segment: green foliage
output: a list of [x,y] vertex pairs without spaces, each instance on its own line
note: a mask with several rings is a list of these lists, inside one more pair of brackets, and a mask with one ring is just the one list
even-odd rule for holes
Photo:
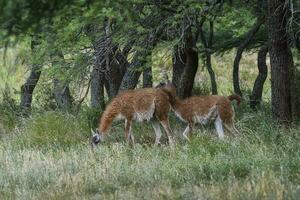
[[83,143],[88,140],[89,133],[87,132],[88,128],[86,122],[79,119],[72,115],[64,113],[54,112],[45,112],[41,114],[37,114],[33,116],[29,119],[24,122],[26,126],[24,134],[18,136],[17,142],[20,143],[26,147],[31,146],[36,146],[40,147],[53,145],[58,147],[63,146],[67,146],[78,143]]

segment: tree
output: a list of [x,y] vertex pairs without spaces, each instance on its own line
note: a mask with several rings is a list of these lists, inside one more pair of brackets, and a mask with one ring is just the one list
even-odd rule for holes
[[291,89],[291,83],[293,64],[293,59],[288,43],[288,35],[286,31],[287,19],[286,20],[287,8],[285,5],[285,0],[268,0],[268,29],[269,45],[269,49],[271,68],[271,79],[272,101],[272,112],[275,117],[281,122],[286,123],[292,121]]
[[199,28],[201,40],[205,50],[205,64],[210,76],[211,82],[211,86],[212,94],[216,95],[218,93],[217,90],[217,85],[214,71],[213,70],[211,62],[211,56],[213,41],[214,30],[213,27],[214,26],[213,21],[209,21],[209,35],[207,39],[206,38],[202,29],[203,22],[199,27]]
[[258,53],[257,60],[257,65],[259,73],[256,79],[253,87],[252,94],[250,100],[250,107],[254,109],[256,108],[256,106],[260,104],[262,98],[263,86],[268,74],[268,70],[266,62],[266,58],[268,51],[268,43],[266,42],[260,49]]
[[253,26],[245,36],[245,38],[243,42],[241,43],[237,49],[236,55],[234,60],[233,69],[233,80],[234,92],[239,95],[242,96],[242,92],[240,88],[239,79],[239,64],[244,50],[249,44],[254,37],[255,35],[258,31],[260,27],[264,22],[264,18],[266,17],[262,16],[264,17],[258,17],[257,20],[256,24]]
[[[34,61],[33,65],[32,63],[32,68],[29,76],[26,81],[21,87],[21,99],[20,106],[24,113],[29,112],[31,108],[32,100],[33,93],[36,86],[39,80],[41,73],[42,65]],[[31,42],[31,50],[33,54],[35,53],[36,49],[36,47],[39,43],[39,39],[37,36],[33,36]]]

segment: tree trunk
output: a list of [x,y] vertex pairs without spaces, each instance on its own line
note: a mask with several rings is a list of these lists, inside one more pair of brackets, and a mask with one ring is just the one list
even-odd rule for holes
[[173,71],[172,82],[178,90],[180,82],[181,77],[185,67],[186,61],[186,55],[184,51],[184,49],[180,48],[177,46],[176,45],[173,49],[172,64],[173,62]]
[[209,73],[211,82],[211,86],[212,94],[215,95],[218,93],[217,90],[217,85],[214,71],[213,70],[211,63],[211,50],[212,48],[214,31],[213,26],[214,26],[212,21],[209,22],[210,26],[209,31],[209,37],[207,40],[202,29],[202,24],[203,26],[204,20],[201,24],[199,28],[200,36],[202,43],[205,49],[205,61],[206,67]]
[[293,71],[293,75],[292,92],[292,111],[293,117],[298,118],[300,118],[300,83],[300,65],[299,61],[300,56],[299,55],[300,52],[297,52],[299,53],[295,55],[298,57],[298,62],[296,63],[295,64]]
[[178,90],[178,96],[181,98],[185,98],[191,96],[195,77],[198,67],[198,54],[196,46],[196,43],[192,35],[192,32],[190,27],[187,31],[185,46],[186,45],[185,51],[186,57],[186,63],[180,80],[180,84]]
[[236,56],[234,60],[233,71],[233,80],[234,92],[239,95],[242,96],[242,93],[240,88],[239,79],[239,64],[242,57],[242,54],[244,50],[249,44],[254,37],[257,32],[262,24],[264,23],[264,17],[259,17],[256,23],[252,28],[246,35],[246,37],[244,41],[240,44],[237,50]]
[[161,34],[162,28],[160,28],[154,33],[150,33],[145,39],[143,43],[141,43],[145,46],[143,47],[140,46],[141,50],[138,50],[135,54],[133,60],[128,67],[127,70],[124,75],[119,89],[120,90],[134,89],[135,88],[137,84],[142,71],[140,68],[148,61],[148,56],[150,56],[152,50],[156,44],[159,36]]
[[132,62],[128,68],[122,80],[121,87],[120,85],[120,90],[134,89],[136,86],[138,82],[138,80],[142,72],[140,69],[140,67],[144,65],[147,61],[147,57],[151,54],[150,50],[142,50],[135,53],[137,54],[134,57]]
[[101,108],[101,110],[105,110],[104,91],[105,75],[104,73],[105,67],[103,51],[102,42],[105,38],[101,37],[97,40],[93,40],[92,42],[93,48],[95,52],[95,60],[91,74],[91,107],[95,109],[97,109]]
[[65,111],[70,111],[72,107],[72,104],[73,100],[71,96],[69,88],[67,83],[58,79],[54,78],[53,80],[54,90],[54,94],[57,105],[60,110]]
[[[21,87],[21,99],[20,106],[22,110],[22,112],[27,113],[25,112],[30,112],[31,108],[32,100],[33,93],[36,86],[39,80],[41,73],[42,65],[34,63],[32,66],[32,68],[29,76],[26,81]],[[38,45],[38,43],[37,39],[33,37],[31,43],[31,49],[33,53],[35,50],[36,45]]]
[[268,45],[266,42],[260,49],[258,53],[257,60],[257,64],[259,73],[256,79],[253,87],[252,94],[250,100],[250,106],[252,109],[256,109],[256,106],[260,104],[262,97],[263,88],[266,78],[267,78],[268,70],[266,62],[266,58],[268,51]]
[[90,24],[85,27],[85,32],[87,35],[91,40],[93,48],[95,52],[95,60],[93,64],[93,68],[91,74],[91,84],[90,88],[91,102],[91,107],[94,109],[99,109],[104,110],[105,108],[104,93],[105,73],[104,75],[105,68],[104,57],[104,49],[103,45],[106,39],[104,35],[102,35],[102,30],[97,27],[97,26],[93,24]]
[[151,67],[147,67],[143,72],[143,88],[151,88],[153,84],[152,79],[152,67],[150,66]]
[[[69,86],[68,81],[57,78],[61,75],[59,75],[53,78],[54,94],[57,105],[58,108],[63,111],[70,111],[72,107],[73,99],[71,96]],[[64,58],[62,52],[60,51],[56,51],[51,54],[52,66],[52,67],[56,67],[56,68],[61,70],[62,74],[63,74],[66,69],[65,68]]]
[[291,52],[288,45],[288,41],[286,29],[287,22],[286,17],[287,9],[286,11],[285,0],[268,0],[268,13],[269,17],[268,24],[269,50],[271,66],[271,78],[272,100],[272,112],[275,117],[281,122],[286,123],[292,121],[291,89],[291,81],[293,65],[293,60]]
[[105,106],[104,95],[104,83],[105,77],[103,72],[101,72],[99,65],[94,65],[93,69],[91,73],[91,90],[90,88],[91,96],[91,107],[95,109],[101,108],[101,110],[104,110]]
[[107,46],[107,50],[108,52],[105,57],[105,67],[106,65],[105,73],[105,77],[108,82],[109,89],[108,90],[108,95],[110,99],[111,99],[117,95],[123,76],[122,72],[121,71],[120,66],[117,62],[115,55],[117,48],[116,46],[114,47]]

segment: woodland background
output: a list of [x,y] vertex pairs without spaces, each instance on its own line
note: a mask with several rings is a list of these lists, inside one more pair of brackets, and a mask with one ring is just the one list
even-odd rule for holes
[[[131,199],[149,198],[160,199],[203,199],[298,199],[300,194],[299,122],[300,110],[300,2],[296,0],[152,0],[98,0],[59,0],[47,1],[25,0],[0,0],[0,144],[0,199],[36,199],[110,198]],[[221,94],[225,96],[235,92],[244,98],[240,106],[235,106],[237,127],[241,133],[239,137],[221,141],[216,138],[214,129],[209,126],[198,128],[189,144],[181,136],[184,126],[174,115],[170,114],[171,126],[176,135],[177,145],[172,149],[164,145],[158,148],[152,147],[154,133],[149,124],[135,124],[133,132],[139,143],[132,149],[124,143],[123,122],[115,122],[104,145],[92,152],[89,147],[90,129],[97,126],[99,118],[107,103],[122,90],[154,86],[169,79],[176,85],[178,97],[184,98],[194,95]]]

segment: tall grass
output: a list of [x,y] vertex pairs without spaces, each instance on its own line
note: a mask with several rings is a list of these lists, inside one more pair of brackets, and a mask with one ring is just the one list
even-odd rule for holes
[[[267,112],[253,113],[249,111],[240,115],[237,125],[242,135],[236,138],[229,138],[223,141],[217,140],[216,133],[209,127],[196,129],[192,140],[188,143],[182,140],[179,135],[184,127],[180,124],[172,123],[172,128],[176,132],[177,144],[174,148],[164,145],[157,147],[153,147],[154,135],[152,128],[148,125],[136,124],[133,131],[138,143],[133,149],[125,144],[123,133],[123,123],[115,123],[105,143],[101,145],[93,152],[89,145],[89,132],[86,126],[87,122],[80,122],[78,117],[66,114],[52,112],[36,115],[24,122],[24,127],[19,128],[19,133],[4,135],[0,141],[0,199],[97,199],[101,198],[114,199],[298,199],[300,194],[300,144],[299,128],[295,127],[288,128],[282,127],[273,122]],[[172,121],[176,119],[171,116]]]

